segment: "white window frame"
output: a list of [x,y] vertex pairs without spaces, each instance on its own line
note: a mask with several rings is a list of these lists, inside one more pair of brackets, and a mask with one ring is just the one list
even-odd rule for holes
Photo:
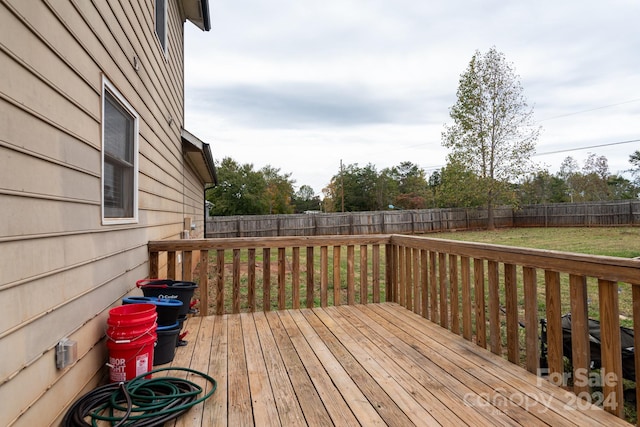
[[[103,75],[102,84],[102,98],[101,151],[101,209],[102,225],[109,225],[138,223],[138,182],[139,160],[139,117],[136,111],[125,98],[107,78]],[[131,217],[105,217],[105,122],[105,103],[107,102],[106,93],[108,92],[114,100],[118,102],[120,107],[133,117],[133,176],[131,188],[133,198],[132,202],[133,214]]]
[[[166,57],[168,53],[168,0],[154,0],[154,31],[162,49],[165,56]],[[163,9],[160,13],[162,13],[164,18],[163,36],[161,37],[158,31],[159,24],[157,18],[159,13],[158,8],[160,2]]]

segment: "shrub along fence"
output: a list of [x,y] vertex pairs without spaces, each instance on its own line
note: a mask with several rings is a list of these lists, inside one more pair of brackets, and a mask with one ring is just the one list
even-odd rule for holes
[[[206,238],[245,237],[306,236],[381,234],[422,234],[441,231],[478,229],[487,228],[487,209],[450,208],[445,209],[405,210],[277,215],[217,216],[208,218],[206,222]],[[499,207],[494,210],[495,227],[499,228],[518,227],[601,226],[640,226],[640,200],[627,201],[530,205],[514,208],[506,206]]]

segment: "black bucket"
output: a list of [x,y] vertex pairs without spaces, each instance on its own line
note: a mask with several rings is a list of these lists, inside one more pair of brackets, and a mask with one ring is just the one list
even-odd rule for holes
[[175,354],[180,330],[178,322],[177,322],[172,325],[166,326],[158,326],[156,330],[157,338],[157,342],[154,351],[153,364],[154,366],[168,363],[173,361]]
[[156,305],[157,317],[157,322],[159,326],[164,326],[176,324],[182,306],[184,305],[182,301],[178,299],[161,299],[155,296],[133,296],[131,297],[127,297],[122,300],[122,304],[143,303],[150,303]]
[[161,299],[177,299],[183,302],[178,312],[178,316],[187,315],[189,311],[192,297],[196,288],[198,287],[195,282],[176,281],[167,279],[144,279],[137,282],[137,286],[142,289],[144,296],[151,297],[155,297]]

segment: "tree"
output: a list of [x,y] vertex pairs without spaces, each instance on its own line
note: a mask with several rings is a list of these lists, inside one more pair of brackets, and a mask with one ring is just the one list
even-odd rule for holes
[[267,165],[260,170],[264,178],[266,185],[266,191],[265,195],[267,203],[269,207],[268,214],[288,214],[293,213],[293,209],[291,202],[293,195],[293,185],[294,181],[290,179],[291,174],[287,174],[281,175],[279,169]]
[[484,200],[479,190],[481,186],[480,180],[475,173],[459,162],[452,160],[443,168],[439,174],[440,183],[436,201],[438,207],[444,208],[463,207],[477,207],[482,205]]
[[378,200],[377,189],[379,175],[374,165],[370,164],[364,167],[359,167],[357,163],[343,166],[338,174],[333,176],[328,186],[323,191],[325,196],[324,203],[327,212],[338,212],[342,211],[342,202],[344,199],[344,211],[349,212],[375,210],[379,208],[377,201]]
[[292,202],[293,200],[294,209],[296,213],[302,213],[306,211],[314,211],[321,210],[322,204],[319,196],[316,196],[312,187],[308,185],[302,185],[299,190],[294,193]]
[[568,201],[574,202],[575,194],[575,188],[580,175],[579,171],[579,167],[577,162],[572,156],[567,156],[562,162],[557,176],[566,183]]
[[601,201],[609,199],[609,190],[607,181],[610,175],[607,158],[603,156],[597,156],[593,153],[589,153],[585,161],[582,169],[582,173],[579,177],[574,187],[576,191],[576,201]]
[[633,167],[630,171],[634,177],[636,185],[640,186],[640,150],[636,150],[635,152],[630,155],[629,161],[633,166]]
[[523,90],[511,64],[507,63],[505,57],[493,47],[484,56],[477,50],[459,81],[456,103],[450,108],[450,114],[453,124],[446,125],[442,137],[442,145],[452,150],[447,157],[449,162],[456,162],[478,176],[483,201],[488,211],[488,229],[494,229],[494,216],[493,209],[497,201],[504,198],[503,191],[511,191],[509,183],[523,177],[531,168],[530,158],[534,152],[540,128],[533,125],[533,108],[529,107],[523,95]]
[[264,177],[260,172],[254,171],[252,163],[241,165],[231,158],[227,157],[216,167],[218,176],[218,184],[207,192],[207,200],[212,202],[211,215],[220,215],[265,214],[268,210],[268,204],[264,196],[267,187]]
[[565,181],[559,177],[550,174],[548,170],[541,170],[526,178],[524,182],[520,185],[520,204],[533,204],[560,203],[569,201],[568,189]]
[[607,180],[608,190],[610,200],[623,200],[634,199],[638,198],[640,192],[640,188],[631,181],[619,175],[610,175]]
[[397,184],[395,187],[396,192],[392,198],[392,204],[397,207],[404,209],[422,209],[426,208],[429,191],[425,173],[419,166],[408,161],[405,161],[396,166],[383,170],[382,174],[388,177]]

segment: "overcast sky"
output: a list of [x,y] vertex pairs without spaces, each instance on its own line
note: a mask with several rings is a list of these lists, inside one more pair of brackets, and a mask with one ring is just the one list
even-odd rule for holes
[[[430,173],[445,165],[447,150],[440,144],[445,122],[450,124],[449,109],[455,102],[458,82],[476,49],[483,53],[494,45],[515,68],[529,103],[534,106],[534,119],[543,127],[534,159],[555,173],[565,156],[573,156],[581,166],[589,152],[607,157],[611,173],[620,173],[630,168],[629,155],[640,147],[640,136],[640,2],[636,0],[540,0],[525,2],[484,0],[210,0],[212,31],[203,33],[193,25],[185,25],[185,128],[210,145],[216,162],[228,156],[242,164],[253,163],[255,171],[268,164],[294,179],[296,188],[308,184],[319,194],[343,164],[374,165],[378,171],[410,160]],[[578,149],[554,154],[546,153]]]

